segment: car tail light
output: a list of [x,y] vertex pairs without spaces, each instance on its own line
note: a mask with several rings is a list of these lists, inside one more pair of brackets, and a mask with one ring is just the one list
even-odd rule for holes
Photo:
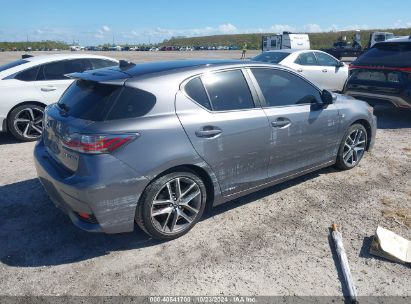
[[411,72],[411,67],[390,67],[372,66],[361,66],[353,64],[350,64],[349,66],[349,70],[361,69],[376,70],[387,70],[396,71],[407,72]]
[[66,135],[62,140],[63,146],[69,149],[82,153],[92,154],[111,153],[129,143],[137,138],[139,134],[86,134],[72,133],[74,134]]

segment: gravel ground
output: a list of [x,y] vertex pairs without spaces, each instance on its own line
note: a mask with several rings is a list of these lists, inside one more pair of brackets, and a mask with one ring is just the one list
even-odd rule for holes
[[[69,219],[53,206],[37,180],[32,158],[33,143],[18,143],[6,135],[0,133],[0,295],[264,295],[337,296],[342,295],[341,274],[336,267],[335,256],[330,249],[329,226],[334,221],[340,226],[356,287],[360,295],[411,295],[410,278],[410,267],[369,256],[368,252],[372,236],[379,224],[411,240],[411,111],[379,108],[376,112],[379,119],[379,128],[375,147],[372,153],[368,153],[357,168],[343,172],[328,168],[225,204],[215,209],[189,233],[180,239],[165,243],[149,240],[139,229],[133,233],[114,235],[92,234],[81,231],[72,225]],[[205,57],[236,56],[233,52],[191,52],[186,54]],[[17,53],[0,53],[0,63],[18,57]],[[147,56],[164,59],[168,53],[139,53],[132,56]],[[182,57],[181,52],[169,53],[169,57]],[[112,53],[117,56],[130,53]]]

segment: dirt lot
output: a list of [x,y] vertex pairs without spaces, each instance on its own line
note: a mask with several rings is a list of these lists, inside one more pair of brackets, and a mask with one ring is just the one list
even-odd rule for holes
[[[128,234],[114,235],[90,234],[75,228],[67,217],[53,206],[37,180],[32,158],[33,143],[19,143],[4,134],[0,135],[0,294],[7,295],[299,295],[341,295],[341,273],[336,269],[335,258],[330,250],[329,227],[332,222],[338,223],[341,228],[356,287],[360,295],[411,295],[410,280],[411,268],[407,266],[372,257],[368,253],[371,237],[379,224],[411,240],[411,111],[386,109],[376,110],[380,122],[374,151],[367,154],[359,166],[351,171],[341,172],[331,168],[264,190],[216,208],[187,235],[174,241],[162,243],[148,239],[140,230]],[[116,57],[126,57],[135,61],[197,56],[212,58],[224,56],[235,58],[240,56],[240,52],[140,53],[111,53]],[[18,53],[0,53],[0,64],[18,57]]]

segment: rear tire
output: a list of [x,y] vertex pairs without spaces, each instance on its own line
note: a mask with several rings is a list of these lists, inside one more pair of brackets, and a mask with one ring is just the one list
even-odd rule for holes
[[167,174],[152,182],[146,189],[141,197],[137,207],[135,219],[140,228],[152,237],[161,240],[171,240],[179,237],[185,234],[192,229],[202,216],[206,203],[206,188],[202,180],[194,173],[187,171],[180,171]]
[[43,126],[44,107],[34,104],[29,103],[18,106],[9,113],[7,124],[8,122],[8,129],[13,136],[19,140],[28,142],[37,140],[41,137]]
[[355,124],[350,126],[346,132],[340,145],[337,157],[336,165],[339,169],[344,170],[348,170],[353,168],[357,166],[363,157],[366,150],[367,144],[367,133],[365,127],[361,124]]

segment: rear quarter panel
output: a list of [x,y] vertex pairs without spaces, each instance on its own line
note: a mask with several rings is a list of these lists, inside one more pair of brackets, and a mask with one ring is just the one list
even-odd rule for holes
[[376,129],[373,123],[373,116],[368,110],[369,105],[365,102],[360,100],[355,99],[349,96],[337,94],[337,99],[335,103],[339,110],[340,120],[340,132],[339,137],[341,141],[347,129],[354,123],[359,120],[364,120],[368,122],[372,129],[374,137],[375,135]]

